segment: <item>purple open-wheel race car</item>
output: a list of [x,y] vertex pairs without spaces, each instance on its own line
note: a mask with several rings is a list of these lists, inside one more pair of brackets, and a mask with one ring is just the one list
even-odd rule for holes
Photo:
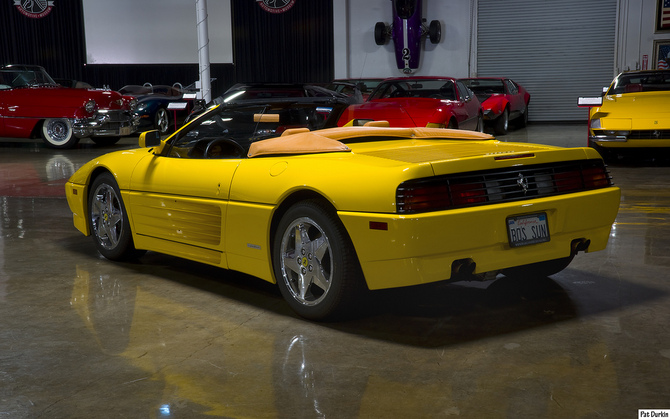
[[431,43],[436,44],[441,41],[441,23],[437,20],[433,20],[426,26],[426,20],[421,17],[422,7],[421,0],[391,0],[393,5],[393,21],[390,26],[383,22],[376,22],[374,36],[377,45],[384,45],[391,37],[394,43],[397,67],[407,74],[412,73],[419,65],[422,37],[428,37]]

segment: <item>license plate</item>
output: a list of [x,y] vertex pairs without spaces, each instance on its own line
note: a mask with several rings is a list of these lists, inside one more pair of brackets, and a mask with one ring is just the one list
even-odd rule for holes
[[127,136],[131,134],[131,128],[129,127],[121,127],[120,130],[120,136]]
[[507,218],[507,228],[510,247],[516,247],[546,242],[550,241],[550,236],[548,226],[546,213],[533,214],[511,217]]

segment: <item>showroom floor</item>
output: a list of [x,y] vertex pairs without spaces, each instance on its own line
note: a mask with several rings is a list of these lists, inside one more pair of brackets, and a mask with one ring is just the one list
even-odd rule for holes
[[[115,149],[133,147],[138,139],[129,137],[113,147],[97,147],[87,140],[74,150],[54,151],[36,141],[0,139],[0,418],[184,418],[217,417],[246,418],[636,418],[640,409],[670,408],[670,163],[666,161],[625,161],[609,165],[616,184],[622,188],[621,208],[606,251],[579,255],[565,272],[524,285],[505,278],[491,282],[459,283],[374,293],[367,316],[346,323],[318,324],[295,317],[272,285],[251,277],[150,252],[137,263],[114,263],[101,258],[90,240],[74,229],[63,191],[64,182],[75,169],[96,156]],[[533,125],[500,138],[567,146],[583,146],[587,129],[582,125]]]

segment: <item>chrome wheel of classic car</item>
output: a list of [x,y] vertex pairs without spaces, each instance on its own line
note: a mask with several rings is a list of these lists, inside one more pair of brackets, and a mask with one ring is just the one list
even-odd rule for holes
[[495,123],[494,130],[496,134],[501,135],[507,134],[509,126],[509,111],[506,107],[503,112],[498,118]]
[[112,260],[122,260],[138,256],[144,253],[136,251],[133,245],[130,226],[118,186],[112,175],[107,172],[97,177],[92,183],[88,203],[90,228],[97,250],[105,257]]
[[352,306],[362,280],[356,256],[346,232],[336,216],[318,201],[306,201],[295,205],[288,210],[279,224],[274,245],[274,264],[275,274],[281,293],[293,309],[302,316],[314,320],[330,320],[340,317],[345,309],[352,315]]
[[44,120],[41,132],[42,138],[46,145],[52,148],[70,148],[77,144],[79,140],[74,134],[71,122],[67,119],[61,118],[57,119],[52,118]]
[[169,130],[170,126],[169,125],[169,114],[165,108],[159,108],[156,112],[154,122],[154,128],[158,130],[162,134],[166,134]]

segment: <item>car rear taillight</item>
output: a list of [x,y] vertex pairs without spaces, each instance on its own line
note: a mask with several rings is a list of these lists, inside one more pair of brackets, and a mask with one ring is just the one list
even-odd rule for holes
[[487,193],[485,185],[482,183],[464,183],[462,184],[450,184],[450,190],[454,206],[465,206],[487,202]]
[[419,183],[406,182],[397,189],[397,200],[398,212],[403,213],[415,213],[440,210],[450,208],[452,204],[448,191],[448,185],[439,183],[431,184],[428,182],[417,182]]
[[428,212],[531,199],[593,190],[612,186],[612,181],[602,160],[592,159],[587,160],[560,162],[536,165],[522,165],[470,173],[445,175],[407,181],[400,184],[396,191],[396,212],[403,214]]

